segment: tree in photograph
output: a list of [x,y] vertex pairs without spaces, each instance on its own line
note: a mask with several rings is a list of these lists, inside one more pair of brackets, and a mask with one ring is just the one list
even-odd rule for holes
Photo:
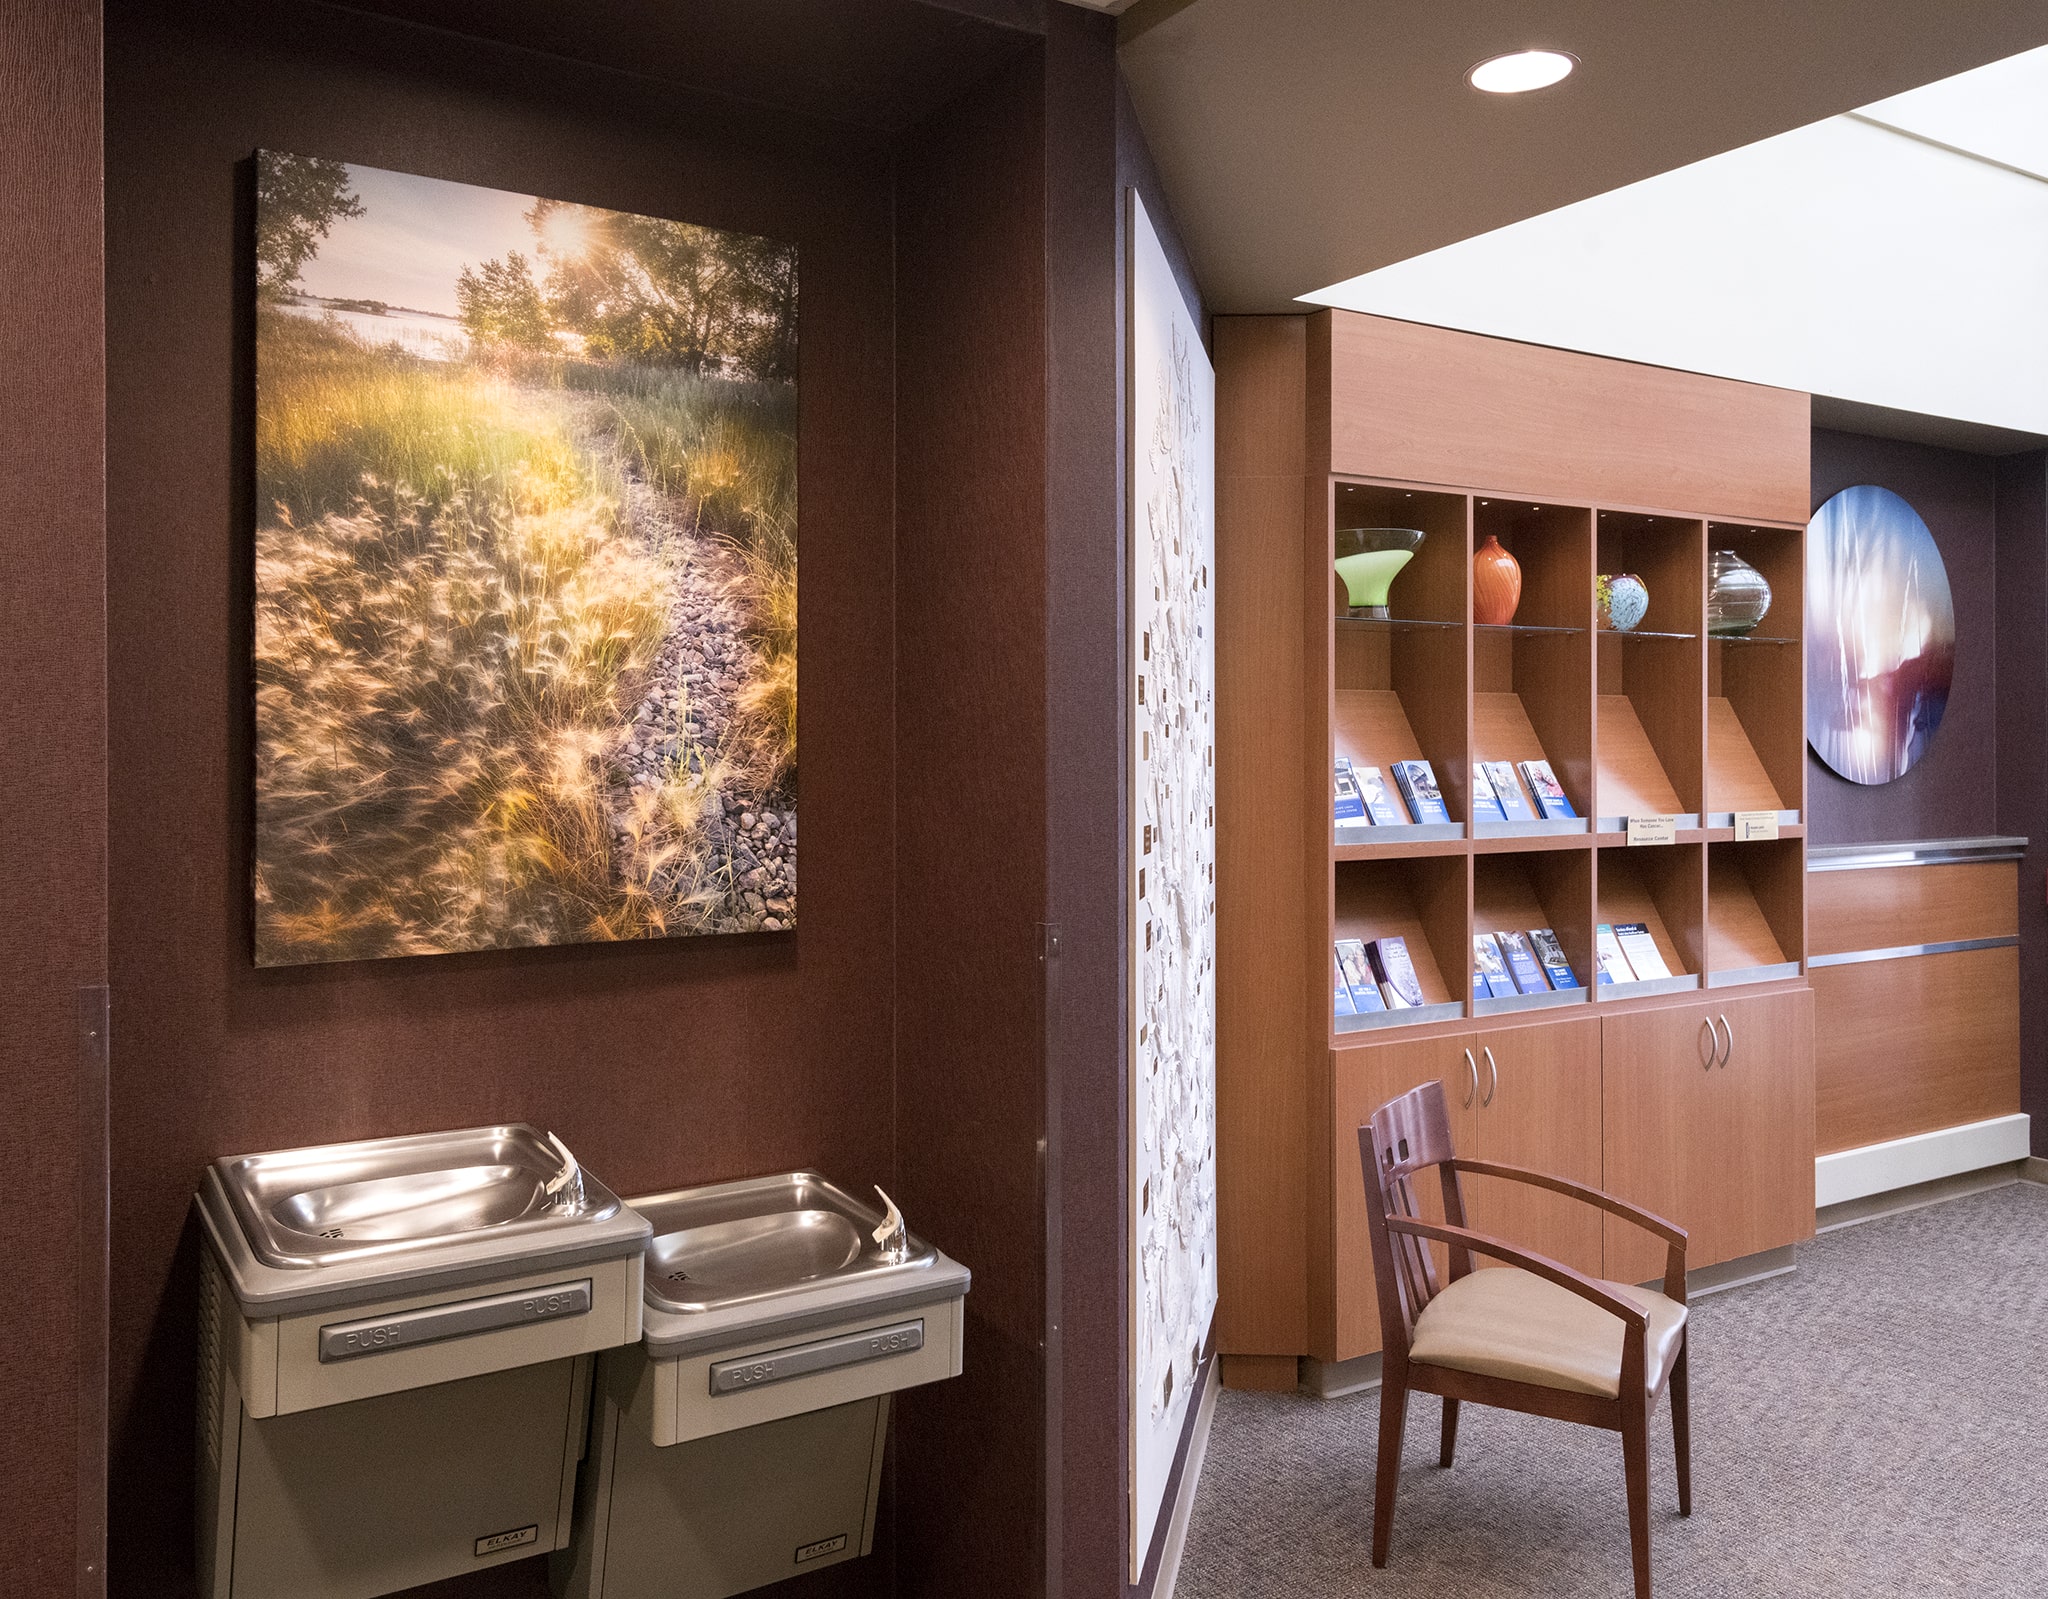
[[558,323],[582,335],[590,356],[678,366],[693,374],[726,373],[766,380],[794,379],[796,345],[796,277],[794,248],[755,237],[644,216],[593,210],[543,198],[527,214],[547,269],[548,304]]
[[514,250],[502,260],[488,260],[477,268],[464,267],[457,278],[456,295],[460,317],[468,336],[478,348],[542,353],[554,347],[551,316],[526,256]]
[[256,253],[259,294],[276,299],[294,292],[303,267],[316,253],[336,221],[364,216],[364,206],[351,188],[347,166],[336,160],[264,151],[257,157]]

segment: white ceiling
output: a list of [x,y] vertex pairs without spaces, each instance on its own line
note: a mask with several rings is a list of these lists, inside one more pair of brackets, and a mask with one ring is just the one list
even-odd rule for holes
[[1360,276],[1308,296],[1325,304],[1787,387],[1860,404],[2048,435],[2048,48],[2041,48]]
[[[1637,0],[1139,0],[1120,18],[1121,62],[1207,300],[1215,311],[1283,310],[1316,288],[1439,248],[2048,42],[2048,3],[2032,0],[1717,0],[1703,4]],[[1573,51],[1582,65],[1565,83],[1526,97],[1490,97],[1469,89],[1463,74],[1482,57],[1538,44]]]

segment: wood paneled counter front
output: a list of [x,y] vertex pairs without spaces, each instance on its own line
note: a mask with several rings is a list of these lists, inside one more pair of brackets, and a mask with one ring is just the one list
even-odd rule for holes
[[[1689,1227],[1694,1268],[1779,1248],[1813,1231],[1813,1011],[1806,979],[1802,588],[1810,426],[1806,396],[1340,312],[1217,319],[1220,1342],[1226,1382],[1292,1386],[1296,1360],[1344,1361],[1379,1348],[1355,1128],[1379,1104],[1430,1078],[1444,1081],[1460,1150],[1607,1188]],[[1631,1239],[1554,1196],[1474,1179],[1475,1224],[1610,1279],[1656,1276]],[[1452,820],[1436,827],[1334,826],[1331,767],[1340,756],[1359,766],[1430,761]],[[1423,990],[1422,1010],[1342,1018],[1331,1013],[1331,943],[1399,935]],[[1551,928],[1583,987],[1482,998],[1473,989],[1474,935]],[[1419,528],[1425,539],[1392,585],[1387,617],[1353,615],[1333,568],[1338,528]],[[1473,762],[1548,760],[1579,818],[1526,824],[1473,817]],[[1777,600],[1752,637],[1713,637],[1707,630],[1708,552],[1730,547],[1766,574]],[[1641,922],[1672,975],[1627,985],[1595,985],[1597,926]],[[1491,538],[1519,563],[1522,598],[1508,625],[1474,623],[1472,556]],[[1640,576],[1650,604],[1635,632],[1603,631],[1595,610],[1596,573]],[[1630,818],[1666,820],[1671,844],[1631,847]]]

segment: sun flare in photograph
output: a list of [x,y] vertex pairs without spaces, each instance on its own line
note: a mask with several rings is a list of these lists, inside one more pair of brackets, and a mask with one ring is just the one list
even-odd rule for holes
[[257,705],[256,961],[273,965],[710,933],[782,933],[796,928],[797,270],[795,248],[752,235],[267,151],[257,159],[256,693]]

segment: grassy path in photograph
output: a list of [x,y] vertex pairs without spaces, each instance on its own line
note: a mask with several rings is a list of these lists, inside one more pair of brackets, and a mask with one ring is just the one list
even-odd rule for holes
[[794,925],[794,400],[753,386],[555,361],[510,370],[373,351],[331,326],[267,310],[260,319],[258,454],[258,957],[268,963]]

